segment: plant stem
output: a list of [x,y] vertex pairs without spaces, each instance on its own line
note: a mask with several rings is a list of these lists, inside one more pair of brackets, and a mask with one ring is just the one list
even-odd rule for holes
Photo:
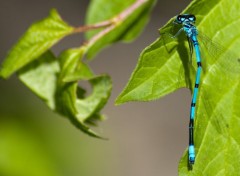
[[136,2],[122,12],[112,19],[104,21],[94,24],[90,25],[82,26],[75,28],[74,33],[86,32],[87,31],[101,28],[108,27],[112,27],[110,26],[115,25],[120,22],[125,20],[128,16],[132,14],[133,10],[134,11],[143,4],[147,2],[149,0],[136,0]]
[[98,40],[111,31],[120,23],[126,19],[137,9],[142,5],[147,2],[149,1],[147,0],[136,0],[136,2],[134,3],[126,9],[119,14],[114,17],[114,18],[98,23],[91,25],[84,26],[76,28],[75,31],[76,32],[83,32],[91,30],[100,28],[104,28],[104,29],[91,38],[89,41],[85,42],[85,46],[89,47],[93,44]]
[[74,32],[77,33],[83,32],[95,29],[107,27],[111,25],[113,23],[110,21],[105,21],[91,25],[82,26],[75,28]]
[[143,4],[147,2],[147,0],[136,0],[136,2],[119,14],[110,21],[112,21],[112,25],[111,25],[107,27],[103,30],[91,38],[87,43],[88,46],[91,46],[93,44],[102,37],[108,33],[116,27],[118,23],[122,22],[123,21],[129,16],[139,7]]
[[123,20],[122,21],[132,14],[132,12],[136,10],[138,8],[143,4],[147,2],[149,0],[136,0],[136,2],[122,12],[118,15],[119,20]]

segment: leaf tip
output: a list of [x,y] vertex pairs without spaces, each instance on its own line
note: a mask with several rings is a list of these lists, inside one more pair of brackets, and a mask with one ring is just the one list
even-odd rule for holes
[[58,12],[55,8],[52,8],[49,13],[50,16],[56,19],[61,19],[61,18]]
[[3,66],[1,69],[0,67],[0,78],[4,79],[8,79],[9,75],[10,76],[8,72],[7,73],[6,68],[5,70]]
[[117,98],[116,97],[115,104],[116,106],[124,104],[126,101],[124,101],[123,96],[121,93]]

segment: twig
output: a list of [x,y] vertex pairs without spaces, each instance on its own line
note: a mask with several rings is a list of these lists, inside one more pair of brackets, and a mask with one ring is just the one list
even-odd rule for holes
[[83,32],[95,29],[107,27],[113,24],[112,23],[111,21],[105,21],[91,25],[81,26],[74,29],[74,32],[77,33]]
[[[87,42],[86,41],[85,46],[91,46],[93,44],[102,37],[114,29],[117,25],[123,21],[128,17],[137,9],[142,5],[147,2],[149,1],[147,0],[136,0],[136,2],[126,9],[119,14],[115,17],[109,20],[105,21],[102,22],[94,25],[92,25],[86,28],[87,30],[100,28],[103,27],[107,27],[101,31],[94,36]],[[92,28],[89,28],[90,27]]]
[[143,4],[147,2],[149,0],[137,0],[136,2],[122,12],[118,15],[118,17],[120,20],[124,20],[125,19],[130,15],[132,15],[130,14]]

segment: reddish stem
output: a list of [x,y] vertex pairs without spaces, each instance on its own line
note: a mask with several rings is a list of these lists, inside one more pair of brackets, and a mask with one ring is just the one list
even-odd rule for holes
[[[90,46],[106,34],[108,33],[116,27],[119,22],[123,21],[132,14],[135,10],[148,1],[149,0],[136,0],[136,2],[112,19],[105,21],[102,22],[91,26],[93,27],[91,28],[87,28],[88,30],[93,29],[101,28],[102,27],[107,27],[101,31],[94,36],[86,43],[85,44],[89,46]],[[96,26],[97,25],[99,26]]]

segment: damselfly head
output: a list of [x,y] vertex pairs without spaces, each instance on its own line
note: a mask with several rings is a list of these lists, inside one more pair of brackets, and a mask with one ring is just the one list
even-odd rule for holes
[[196,19],[195,15],[189,14],[181,14],[183,15],[178,15],[175,20],[175,23],[181,24],[188,23],[195,23]]

